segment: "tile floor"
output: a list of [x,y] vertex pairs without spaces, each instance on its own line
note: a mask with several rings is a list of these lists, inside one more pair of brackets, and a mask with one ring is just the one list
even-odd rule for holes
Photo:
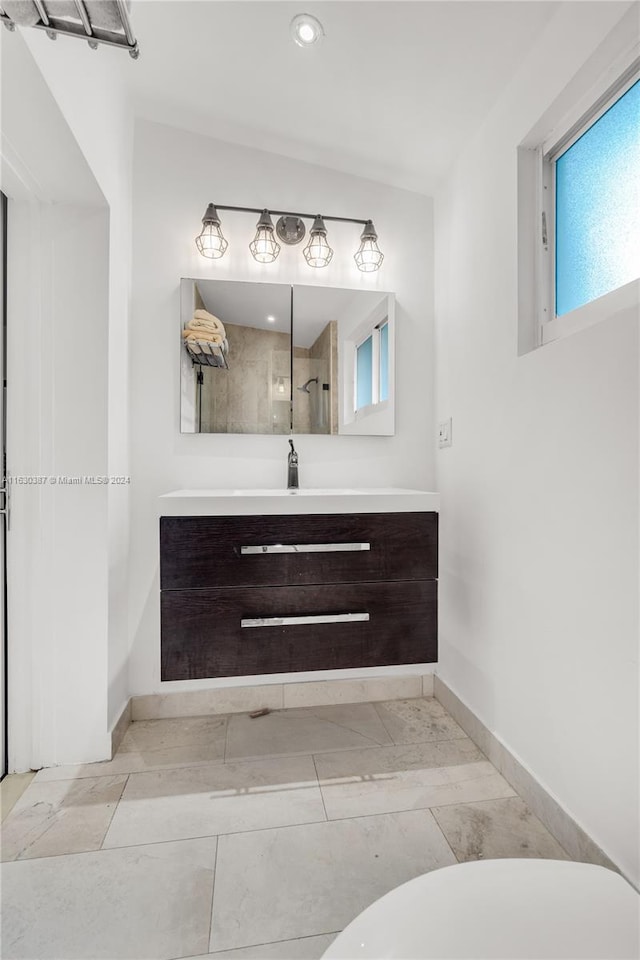
[[252,720],[246,715],[139,721],[131,725],[112,762],[40,770],[14,806],[2,827],[3,960],[122,958],[267,958],[301,960],[319,958],[338,932],[365,907],[393,887],[424,872],[461,861],[500,857],[568,858],[565,852],[435,698],[288,709]]

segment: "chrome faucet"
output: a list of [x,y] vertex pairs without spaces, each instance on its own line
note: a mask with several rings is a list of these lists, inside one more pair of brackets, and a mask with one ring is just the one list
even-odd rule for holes
[[291,449],[288,455],[288,468],[287,489],[298,489],[299,484],[298,479],[298,455],[294,447],[293,441],[289,439],[289,444]]

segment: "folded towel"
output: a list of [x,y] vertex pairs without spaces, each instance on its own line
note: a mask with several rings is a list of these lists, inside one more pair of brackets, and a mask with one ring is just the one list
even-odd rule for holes
[[196,310],[192,319],[186,324],[187,328],[196,330],[199,329],[205,329],[220,334],[225,338],[225,331],[224,326],[221,320],[205,310]]
[[218,344],[223,344],[224,338],[219,333],[215,333],[204,330],[193,330],[186,328],[188,329],[183,330],[183,336],[188,344],[192,341],[203,341]]

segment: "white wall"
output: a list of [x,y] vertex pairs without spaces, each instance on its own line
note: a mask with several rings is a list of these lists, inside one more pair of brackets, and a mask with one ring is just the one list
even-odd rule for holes
[[[438,453],[438,484],[441,492],[440,675],[521,760],[630,878],[638,880],[638,698],[638,312],[603,317],[598,325],[521,357],[517,356],[516,148],[629,5],[564,3],[507,92],[470,143],[436,198],[436,308],[439,421],[453,415],[453,446]],[[623,46],[637,37],[637,7],[618,35]]]
[[[188,487],[282,486],[286,483],[286,438],[266,436],[184,435],[179,434],[180,360],[175,332],[180,319],[179,278],[186,277],[313,283],[367,289],[389,290],[396,293],[397,391],[395,437],[299,437],[297,444],[302,486],[399,485],[433,489],[432,208],[427,198],[319,167],[146,122],[136,124],[134,167],[133,309],[131,330],[132,478],[131,579],[131,693],[142,694],[160,690],[158,547],[158,495],[173,489]],[[193,244],[208,201],[224,204],[299,210],[374,219],[386,259],[377,275],[360,274],[352,259],[360,239],[357,225],[331,225],[330,236],[336,252],[329,268],[315,272],[306,266],[299,248],[283,249],[275,265],[261,266],[253,261],[247,248],[256,228],[252,215],[223,215],[223,229],[230,246],[222,261],[205,261]],[[190,683],[164,684],[162,689],[189,688]]]
[[[2,187],[9,198],[7,459],[11,477],[101,475],[107,471],[107,373],[109,214],[105,199],[19,32],[11,35],[2,30]],[[65,761],[103,758],[109,751],[107,712],[107,491],[104,486],[11,484],[11,520],[7,541],[9,718],[9,769],[18,770]]]
[[[137,64],[123,51],[104,47],[92,52],[85,43],[65,38],[52,42],[40,31],[26,29],[23,33],[26,42],[108,203],[109,219],[108,347],[102,359],[108,374],[108,475],[126,477],[129,473],[128,326],[130,305],[131,240],[131,182],[133,119],[126,83]],[[127,625],[128,581],[129,487],[112,485],[108,489],[108,528],[103,548],[108,557],[108,725],[112,727],[128,697],[128,642]]]

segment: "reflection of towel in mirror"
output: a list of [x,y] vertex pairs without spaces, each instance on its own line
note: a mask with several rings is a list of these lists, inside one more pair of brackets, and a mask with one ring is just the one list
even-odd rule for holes
[[211,332],[203,329],[195,330],[187,328],[188,329],[183,330],[183,336],[188,343],[195,341],[201,341],[210,342],[216,344],[222,344],[224,340],[223,336],[218,333]]
[[195,311],[192,319],[186,324],[186,328],[192,330],[206,330],[212,333],[217,333],[221,335],[223,339],[226,335],[224,325],[217,317],[205,310],[200,309]]

